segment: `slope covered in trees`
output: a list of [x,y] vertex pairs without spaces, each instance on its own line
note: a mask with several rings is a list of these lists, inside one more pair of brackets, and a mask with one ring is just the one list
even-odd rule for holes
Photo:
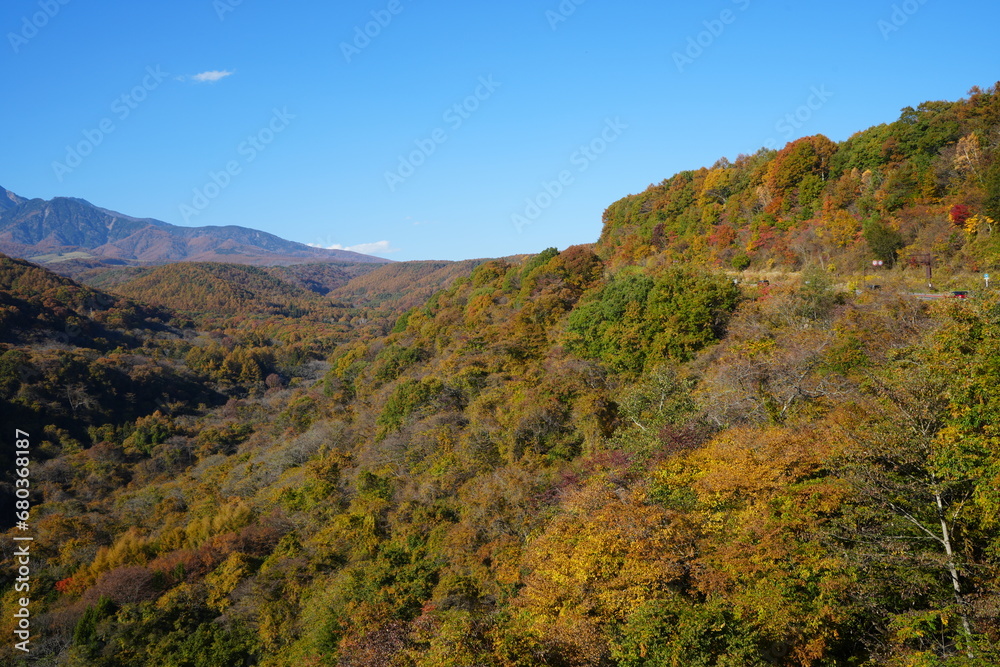
[[[382,265],[375,263],[354,264],[350,263],[321,263],[319,264],[301,264],[284,267],[260,267],[261,271],[281,281],[323,296],[338,288],[345,286],[353,279],[365,275]],[[68,276],[99,289],[112,290],[117,286],[153,272],[155,268],[127,267],[116,268],[101,266],[89,270],[76,272],[76,276]],[[229,269],[223,269],[217,264],[203,263],[197,265],[200,269],[209,271],[216,270],[216,279],[224,279],[218,271],[227,271],[232,275],[240,273],[239,269],[228,265]],[[157,281],[161,282],[177,278],[179,270],[175,269],[158,276]],[[194,302],[182,302],[183,307],[189,309],[199,301],[203,303],[206,298],[202,297]],[[261,272],[248,272],[261,280]]]
[[303,264],[284,267],[269,267],[267,271],[278,278],[287,281],[324,296],[335,290],[348,284],[354,279],[366,275],[383,265],[374,263],[354,264],[345,263],[341,264],[329,263],[321,264]]
[[201,263],[180,263],[157,267],[114,286],[116,292],[148,303],[198,313],[220,313],[224,314],[249,313],[265,314],[286,313],[320,303],[315,293],[279,279],[263,268],[240,265]]
[[[133,328],[144,354],[202,381],[217,399],[96,418],[73,442],[51,427],[44,410],[22,418],[41,434],[33,466],[34,658],[64,665],[403,665],[413,667],[699,665],[709,667],[987,666],[1000,663],[1000,493],[998,370],[1000,299],[987,293],[970,300],[919,301],[891,280],[879,291],[842,288],[846,257],[869,258],[875,247],[857,229],[841,247],[819,234],[815,263],[802,256],[803,269],[756,286],[704,265],[731,261],[696,242],[695,201],[669,215],[642,195],[611,206],[601,243],[468,266],[384,266],[349,283],[343,323],[235,310],[187,329]],[[804,234],[818,222],[803,213],[802,180],[785,179],[780,156],[760,154],[776,190],[793,198],[770,214],[789,222],[781,235]],[[266,301],[301,297],[258,274],[213,268],[213,276]],[[932,165],[949,149],[929,122],[898,148],[900,166],[926,152]],[[971,233],[946,220],[956,262],[979,252],[990,266],[989,229]],[[841,149],[814,138],[782,150],[788,161],[835,160]],[[753,226],[736,205],[748,190],[733,186],[720,215],[739,237]],[[1,622],[10,635],[17,598],[13,568],[4,572]],[[11,403],[25,404],[34,388],[15,375],[5,384]],[[981,200],[964,199],[970,217],[989,215],[987,188]],[[995,134],[983,134],[981,159],[992,165]],[[84,394],[101,386],[95,370],[79,378]],[[895,215],[903,217],[929,204],[906,200]],[[67,354],[100,354],[71,341]],[[80,289],[42,272],[35,280]],[[13,343],[4,355],[32,351]]]
[[373,270],[355,278],[343,286],[332,291],[330,296],[365,307],[380,307],[398,313],[423,303],[436,292],[449,286],[457,279],[468,276],[474,268],[486,260],[467,260],[459,262],[416,261],[380,265]]
[[1000,83],[985,91],[974,87],[968,98],[957,102],[929,102],[903,110],[899,119],[858,133],[838,145],[821,135],[802,138],[777,151],[764,149],[753,155],[742,155],[732,162],[724,158],[708,168],[682,172],[608,207],[598,253],[617,267],[659,254],[739,269],[796,269],[811,263],[829,263],[843,271],[858,271],[873,258],[890,263],[912,259],[917,253],[933,253],[938,264],[958,270],[979,271],[993,266],[999,249],[994,229],[1000,210]]

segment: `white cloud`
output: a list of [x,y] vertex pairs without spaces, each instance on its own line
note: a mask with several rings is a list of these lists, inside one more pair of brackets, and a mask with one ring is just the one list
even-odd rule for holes
[[406,222],[410,222],[413,226],[434,225],[438,224],[438,221],[428,220],[421,220],[415,219],[411,216],[406,216],[402,219]]
[[224,71],[215,70],[213,71],[208,71],[197,74],[191,77],[195,81],[201,83],[213,83],[234,74],[234,71],[222,70]]
[[370,255],[384,255],[399,252],[399,248],[392,248],[390,241],[377,241],[379,242],[357,244],[352,246],[344,246],[340,244],[335,244],[327,246],[316,244],[308,244],[313,247],[317,247],[332,250],[342,250]]

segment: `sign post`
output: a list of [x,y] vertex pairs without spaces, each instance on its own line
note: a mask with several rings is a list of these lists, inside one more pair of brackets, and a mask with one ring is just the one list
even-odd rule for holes
[[984,274],[984,278],[986,285],[987,290],[989,288],[990,276],[988,273],[986,274]]

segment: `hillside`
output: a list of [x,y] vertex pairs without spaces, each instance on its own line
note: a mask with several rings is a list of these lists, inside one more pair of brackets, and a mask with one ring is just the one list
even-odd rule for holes
[[973,89],[969,98],[956,102],[928,102],[904,109],[898,120],[863,131],[838,144],[820,135],[798,139],[778,151],[765,150],[678,174],[611,205],[604,214],[605,226],[596,252],[616,266],[642,261],[656,255],[725,268],[794,270],[809,264],[826,263],[843,272],[859,271],[873,259],[910,264],[920,253],[932,253],[939,267],[976,272],[995,267],[1000,248],[992,227],[1000,217],[1000,83],[987,90]]
[[51,338],[65,329],[73,328],[73,336],[96,344],[98,339],[109,345],[130,325],[139,322],[167,322],[171,316],[167,311],[151,308],[129,300],[116,297],[81,285],[22,260],[13,259],[0,254],[0,342],[26,344],[39,337],[43,339]]
[[469,275],[484,259],[460,262],[406,262],[386,264],[305,264],[286,267],[260,267],[215,263],[182,263],[150,268],[131,267],[103,268],[82,272],[82,277],[89,285],[145,303],[164,307],[193,318],[201,325],[212,327],[246,326],[246,321],[260,322],[261,318],[273,317],[343,322],[356,320],[386,331],[400,314],[427,301],[434,293]]
[[374,263],[384,263],[390,260],[340,250],[327,250],[285,240],[271,234],[237,226],[215,227],[180,227],[156,220],[135,218],[95,206],[82,199],[56,198],[52,200],[25,199],[0,187],[0,252],[42,263],[55,264],[65,261],[93,261],[141,263],[148,264],[187,261],[238,263],[260,265],[284,265],[324,261]]
[[2,188],[0,188],[0,211],[5,211],[23,204],[25,200],[17,195]]
[[[6,426],[37,425],[51,441],[49,448],[43,447],[43,456],[51,456],[61,449],[78,451],[89,440],[91,428],[105,426],[126,431],[137,418],[169,405],[180,414],[200,404],[217,404],[222,397],[204,384],[206,379],[174,360],[171,353],[191,334],[174,326],[172,313],[82,286],[29,263],[0,255],[0,409]],[[0,495],[6,507],[13,507],[13,481],[6,475],[0,485]],[[14,452],[6,447],[0,450],[0,465],[12,470]],[[13,518],[5,510],[2,521],[4,528],[13,524]]]
[[112,286],[113,291],[140,301],[177,310],[199,313],[231,314],[252,312],[267,314],[294,307],[321,303],[315,293],[279,279],[262,268],[248,266],[204,263],[184,263],[167,265],[147,270]]
[[[105,275],[115,304],[162,303],[129,324],[132,340],[107,353],[85,341],[11,340],[0,355],[0,397],[32,436],[32,621],[35,661],[92,667],[199,665],[472,667],[640,667],[666,665],[717,667],[983,667],[1000,664],[1000,391],[1000,296],[920,301],[911,293],[906,258],[926,247],[955,276],[973,262],[993,267],[993,173],[1000,161],[995,89],[956,103],[929,103],[838,145],[818,137],[675,177],[610,206],[599,243],[505,259],[385,264],[323,294],[267,269],[214,264],[182,265]],[[10,261],[0,291],[7,301],[37,298],[32,315],[64,322],[89,289],[24,262]],[[167,392],[196,377],[207,394],[156,403],[128,399],[161,384]],[[14,631],[16,570],[1,572],[3,630]],[[885,251],[880,290],[854,289],[862,266]],[[303,271],[298,279],[334,286],[343,276]],[[949,171],[963,142],[972,166]],[[769,283],[733,278],[771,268]],[[26,354],[41,375],[17,372]],[[2,473],[9,497],[16,481],[9,465]],[[10,643],[0,646],[2,660],[14,660]],[[133,363],[116,376],[104,366]]]
[[363,263],[324,263],[322,264],[301,264],[285,267],[273,267],[268,269],[269,273],[281,279],[294,284],[321,295],[325,296],[356,279],[389,264]]
[[355,278],[343,286],[332,291],[330,296],[366,307],[386,307],[398,313],[422,304],[436,292],[452,285],[456,280],[468,276],[475,268],[486,260],[466,260],[459,262],[419,261],[395,263],[383,265],[370,272]]

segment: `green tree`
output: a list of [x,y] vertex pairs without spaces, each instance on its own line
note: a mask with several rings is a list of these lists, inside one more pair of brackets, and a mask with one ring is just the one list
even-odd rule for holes
[[[873,400],[855,414],[857,419],[846,431],[856,446],[848,453],[842,472],[857,490],[861,504],[850,516],[848,540],[859,547],[848,551],[861,559],[870,577],[861,584],[879,600],[879,614],[890,610],[890,632],[899,650],[924,651],[944,657],[958,653],[971,658],[978,654],[975,615],[969,599],[993,581],[997,570],[973,545],[994,525],[983,510],[996,509],[995,493],[985,481],[1000,471],[1000,459],[983,416],[998,410],[990,396],[996,391],[976,384],[995,375],[997,332],[979,339],[958,323],[947,326],[936,346],[934,340],[900,354],[888,367],[869,373],[867,385]],[[886,565],[872,566],[872,551],[886,555]]]
[[380,440],[390,433],[402,427],[407,418],[429,403],[443,391],[444,387],[443,383],[435,378],[428,378],[421,380],[406,380],[399,384],[386,403],[376,422],[379,427],[378,436]]
[[879,219],[874,218],[864,222],[863,233],[864,237],[873,255],[878,259],[883,261],[887,267],[892,268],[897,260],[898,251],[904,247],[905,243],[900,233]]
[[839,301],[839,297],[833,289],[833,284],[829,273],[818,266],[814,265],[806,269],[802,275],[802,282],[797,294],[799,303],[798,312],[801,316],[813,322],[827,318]]
[[89,606],[77,623],[73,632],[73,644],[87,657],[94,658],[99,654],[105,643],[101,638],[97,629],[99,623],[105,619],[113,616],[117,612],[117,607],[109,597],[101,596],[96,604]]
[[616,370],[636,373],[645,368],[671,360],[688,360],[696,352],[721,337],[740,296],[738,288],[725,276],[705,273],[686,267],[670,267],[653,276],[633,271],[623,271],[590,300],[581,304],[571,313],[568,325],[568,344],[572,350],[600,359]]
[[986,175],[984,184],[986,192],[985,203],[985,213],[996,220],[1000,220],[1000,157],[997,157]]

